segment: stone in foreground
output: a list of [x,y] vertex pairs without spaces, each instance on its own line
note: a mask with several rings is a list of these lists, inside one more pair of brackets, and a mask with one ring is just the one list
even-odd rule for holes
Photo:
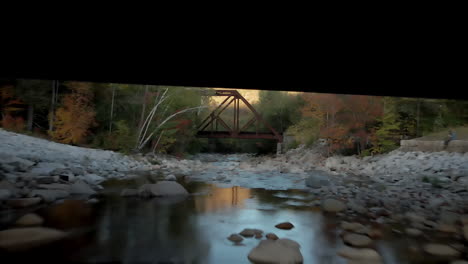
[[323,201],[322,206],[323,210],[327,212],[331,212],[334,213],[342,211],[346,209],[346,205],[342,202],[334,199],[327,199]]
[[66,233],[62,231],[50,228],[40,227],[29,227],[27,228],[17,228],[0,231],[0,248],[11,251],[17,251],[30,249],[36,247],[50,243],[61,239],[65,237]]
[[380,263],[381,259],[381,257],[378,252],[373,249],[367,248],[354,248],[346,246],[344,246],[344,247],[338,250],[337,254],[342,257],[346,258],[352,261],[354,261],[358,263]]
[[34,213],[31,213],[24,215],[18,219],[15,223],[15,226],[25,227],[38,226],[42,225],[43,221],[44,222],[43,218]]
[[256,247],[252,249],[248,255],[248,259],[254,263],[267,263],[278,264],[289,263],[293,264],[298,263],[303,263],[303,259],[302,255],[300,251],[300,245],[296,242],[292,240],[288,239],[280,239],[276,240],[262,240]]
[[139,195],[143,197],[153,197],[176,196],[178,195],[182,196],[186,196],[189,194],[185,188],[183,186],[176,182],[172,181],[161,181],[155,184],[145,184],[141,186],[138,190]]
[[358,247],[362,247],[370,245],[372,242],[372,240],[368,237],[364,235],[356,234],[346,234],[343,239],[345,243]]
[[460,252],[449,246],[441,244],[428,244],[424,246],[424,251],[432,255],[444,257],[455,257],[460,255]]
[[280,229],[289,230],[295,227],[294,226],[294,225],[288,222],[285,222],[275,225],[275,227]]

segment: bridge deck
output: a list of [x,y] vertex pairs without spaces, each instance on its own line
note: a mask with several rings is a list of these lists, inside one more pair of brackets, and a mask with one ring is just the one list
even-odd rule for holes
[[[251,139],[274,139],[278,140],[278,136],[277,136],[272,133],[266,133],[246,132],[242,132],[235,134],[232,133],[227,131],[200,131],[197,133],[197,137],[204,138],[230,138]],[[282,141],[281,138],[280,141]]]

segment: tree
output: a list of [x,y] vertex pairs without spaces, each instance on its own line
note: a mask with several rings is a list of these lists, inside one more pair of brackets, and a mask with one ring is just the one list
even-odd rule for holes
[[18,132],[24,129],[24,119],[18,114],[24,111],[24,103],[19,99],[15,95],[14,87],[13,83],[8,85],[2,85],[0,88],[0,111],[2,119],[2,127],[8,130],[12,130]]
[[97,125],[94,119],[95,115],[93,101],[93,94],[89,83],[75,82],[70,82],[66,84],[71,90],[71,92],[63,97],[61,102],[61,106],[56,110],[54,122],[55,130],[51,132],[51,135],[54,139],[64,143],[80,144],[85,142],[86,136],[90,134],[90,128]]
[[376,131],[372,134],[372,146],[370,149],[370,154],[377,154],[387,152],[395,149],[398,145],[400,124],[396,107],[395,103],[392,103],[390,98],[384,98],[385,107],[385,111],[383,116],[377,120],[381,123],[373,129]]
[[[27,130],[32,131],[37,110],[38,112],[44,112],[49,104],[51,96],[51,92],[50,88],[53,81],[43,80],[18,80],[15,86],[15,93],[19,99],[21,99],[27,106]],[[43,118],[46,119],[46,117]]]

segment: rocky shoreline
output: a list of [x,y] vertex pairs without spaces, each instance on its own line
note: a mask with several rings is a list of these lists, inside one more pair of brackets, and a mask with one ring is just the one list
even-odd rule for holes
[[[322,147],[306,148],[302,146],[277,156],[228,155],[208,154],[195,156],[191,159],[180,160],[170,156],[139,155],[127,156],[115,152],[69,146],[6,131],[0,129],[0,209],[27,208],[35,205],[55,203],[73,197],[92,203],[97,202],[103,189],[102,182],[113,179],[121,180],[131,178],[143,173],[154,177],[155,182],[141,184],[135,189],[122,190],[121,196],[138,196],[142,197],[165,196],[169,188],[186,197],[188,193],[175,182],[181,178],[236,185],[235,178],[246,178],[244,187],[253,188],[256,183],[263,184],[282,178],[295,184],[281,184],[285,186],[298,186],[317,197],[312,206],[319,208],[326,214],[332,214],[341,221],[342,238],[348,246],[339,251],[339,255],[354,261],[380,261],[377,251],[368,247],[374,239],[379,239],[385,226],[401,225],[392,231],[410,237],[422,237],[427,232],[433,237],[443,236],[455,242],[448,245],[437,243],[437,239],[427,239],[421,250],[435,256],[455,258],[468,254],[465,246],[468,236],[468,153],[446,152],[410,152],[397,150],[383,155],[362,158],[354,156],[346,157],[333,156],[327,158]],[[210,174],[204,178],[196,176],[218,168],[214,175]],[[358,259],[360,255],[370,258]]]

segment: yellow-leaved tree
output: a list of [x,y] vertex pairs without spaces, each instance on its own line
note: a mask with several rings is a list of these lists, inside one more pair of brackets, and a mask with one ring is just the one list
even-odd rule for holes
[[70,88],[71,92],[63,97],[61,101],[61,106],[55,111],[54,127],[55,129],[49,134],[56,140],[63,143],[72,144],[77,144],[84,143],[86,137],[90,132],[90,128],[97,125],[95,121],[95,113],[93,101],[93,92],[89,83],[79,82],[69,82],[65,85]]

